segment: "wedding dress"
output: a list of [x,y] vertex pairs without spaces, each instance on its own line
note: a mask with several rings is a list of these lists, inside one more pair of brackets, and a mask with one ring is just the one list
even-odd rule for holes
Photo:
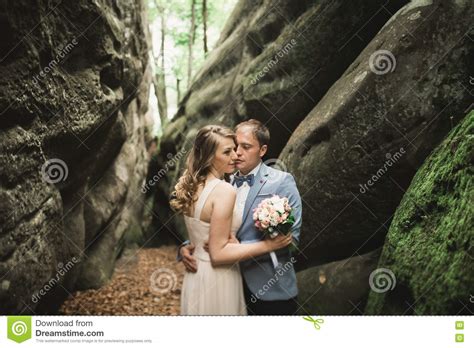
[[[210,224],[200,220],[202,210],[209,195],[216,186],[221,180],[216,179],[207,181],[195,205],[194,216],[184,216],[186,226],[191,243],[195,245],[194,256],[197,262],[197,273],[186,272],[183,283],[181,295],[181,315],[247,315],[243,291],[242,277],[238,263],[213,267],[210,260],[210,254],[203,249],[204,244],[209,240]],[[238,209],[234,208],[231,229],[231,233],[236,233],[242,222],[242,218],[239,213]]]

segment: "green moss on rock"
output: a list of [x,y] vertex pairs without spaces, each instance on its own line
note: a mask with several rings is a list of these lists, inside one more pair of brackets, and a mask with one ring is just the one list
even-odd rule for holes
[[432,153],[418,171],[397,210],[389,231],[379,263],[379,267],[389,268],[396,275],[396,285],[393,290],[383,293],[371,292],[366,309],[366,314],[468,314],[469,296],[474,284],[473,259],[473,237],[474,233],[472,200],[474,193],[472,182],[474,149],[474,111],[471,111]]

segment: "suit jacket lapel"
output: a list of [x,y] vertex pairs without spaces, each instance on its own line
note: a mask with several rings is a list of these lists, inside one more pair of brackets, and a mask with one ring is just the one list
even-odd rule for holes
[[250,209],[258,194],[266,183],[268,174],[266,164],[262,163],[258,173],[255,177],[254,185],[250,189],[248,196],[245,203],[243,216],[241,228],[238,230],[236,234],[239,234],[242,227],[250,211]]

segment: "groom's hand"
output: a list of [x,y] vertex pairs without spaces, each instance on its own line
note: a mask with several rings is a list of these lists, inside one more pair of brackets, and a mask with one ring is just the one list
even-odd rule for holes
[[240,243],[240,242],[232,232],[229,238],[229,243]]
[[197,272],[197,264],[196,260],[193,256],[192,254],[194,251],[195,247],[192,243],[181,248],[180,251],[182,258],[183,263],[186,269],[186,271],[194,273]]
[[[228,241],[230,243],[240,243],[239,241],[233,233],[231,233],[231,234]],[[210,243],[206,242],[203,247],[204,250],[209,253],[209,244]]]

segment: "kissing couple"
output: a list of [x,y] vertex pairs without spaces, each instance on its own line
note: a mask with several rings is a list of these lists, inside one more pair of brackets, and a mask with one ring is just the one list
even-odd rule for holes
[[[184,172],[177,182],[170,203],[172,208],[183,215],[189,239],[179,246],[177,261],[183,261],[186,269],[181,294],[181,315],[285,315],[296,314],[297,308],[296,298],[298,291],[290,244],[296,245],[299,241],[302,211],[301,199],[292,175],[266,165],[261,161],[268,148],[270,137],[269,129],[259,121],[253,119],[237,124],[234,131],[224,126],[208,125],[199,130],[187,160]],[[275,217],[254,212],[271,199],[275,199],[275,195],[284,198],[284,205],[291,213],[291,224],[288,233],[275,233],[269,236],[262,233],[262,226],[268,228],[270,221],[275,221]],[[278,210],[277,221],[288,216],[288,212]],[[277,210],[269,207],[271,214]]]

